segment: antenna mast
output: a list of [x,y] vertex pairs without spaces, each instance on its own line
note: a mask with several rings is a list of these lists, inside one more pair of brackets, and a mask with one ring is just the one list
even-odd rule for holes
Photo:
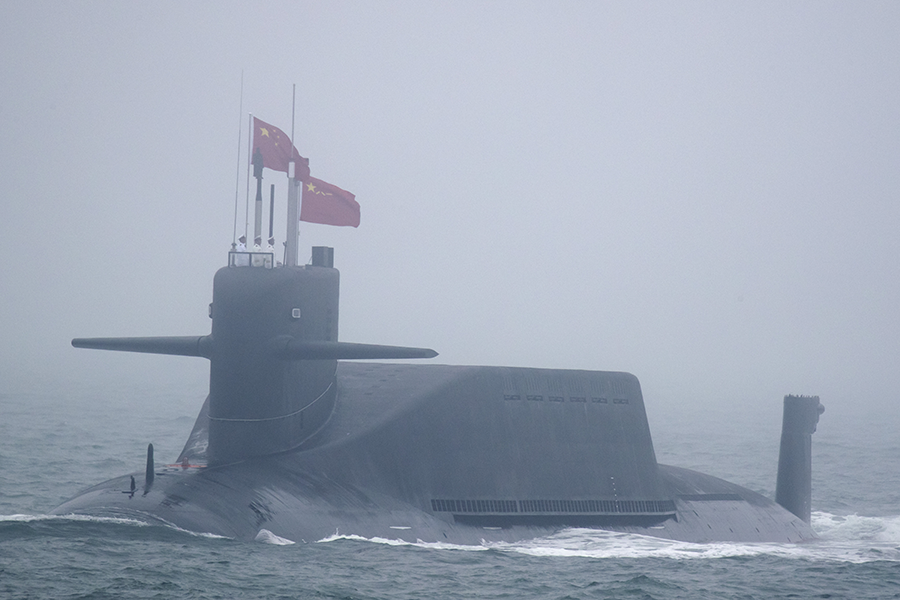
[[292,119],[291,138],[290,142],[292,146],[291,157],[289,164],[288,206],[285,248],[285,266],[296,266],[298,253],[300,186],[302,182],[295,179],[296,167],[293,151],[294,139],[294,125],[296,84],[294,84],[292,95]]
[[250,169],[251,165],[249,159],[252,155],[253,125],[253,118],[252,113],[248,113],[248,155],[246,187],[245,208],[245,226],[243,234],[246,237],[248,233],[249,225],[249,200],[250,178]]
[[234,223],[233,232],[232,251],[236,249],[238,209],[241,153],[242,114],[243,84],[244,73],[242,69],[240,95],[239,120],[239,130],[236,175],[235,199],[234,216]]

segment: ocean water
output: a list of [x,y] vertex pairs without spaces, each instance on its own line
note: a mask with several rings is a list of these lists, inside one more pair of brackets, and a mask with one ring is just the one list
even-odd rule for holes
[[[204,396],[203,381],[181,384],[97,386],[36,384],[28,389],[0,393],[0,598],[335,598],[339,599],[454,598],[546,598],[569,599],[616,598],[900,598],[900,418],[896,411],[828,404],[814,438],[813,525],[822,539],[810,544],[692,544],[592,530],[568,529],[547,537],[520,542],[460,546],[359,538],[348,530],[311,543],[289,541],[264,531],[251,543],[119,519],[48,516],[50,510],[88,485],[125,473],[142,470],[147,442],[154,442],[158,461],[174,460],[187,437]],[[645,397],[659,462],[702,470],[773,496],[780,429],[780,399],[764,402],[719,403],[693,407]]]

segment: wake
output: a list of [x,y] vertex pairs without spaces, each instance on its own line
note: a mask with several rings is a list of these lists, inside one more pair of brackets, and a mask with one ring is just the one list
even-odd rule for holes
[[675,560],[711,560],[724,558],[769,556],[787,559],[860,563],[879,561],[900,562],[900,516],[868,517],[855,515],[841,516],[815,511],[812,515],[812,526],[819,536],[818,540],[800,544],[753,543],[722,542],[694,543],[662,539],[642,535],[590,529],[566,529],[550,536],[515,542],[483,542],[479,545],[463,545],[434,542],[409,542],[397,539],[367,538],[357,535],[336,533],[317,542],[326,543],[353,541],[394,546],[412,546],[436,550],[486,551],[491,550],[540,557],[552,557],[636,559],[657,558]]

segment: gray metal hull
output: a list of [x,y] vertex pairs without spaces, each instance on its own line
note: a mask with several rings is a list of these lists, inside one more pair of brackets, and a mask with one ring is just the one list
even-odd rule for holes
[[[545,535],[566,527],[587,527],[637,533],[684,541],[799,542],[816,538],[809,525],[772,501],[752,491],[708,475],[656,463],[638,380],[626,373],[425,365],[337,363],[335,405],[327,421],[290,451],[205,468],[157,467],[152,485],[145,490],[144,473],[136,473],[137,490],[130,495],[128,475],[89,488],[53,512],[117,516],[170,524],[187,530],[249,540],[264,529],[289,540],[311,542],[337,534],[431,542],[479,543],[483,540],[511,541]],[[205,404],[181,458],[193,464],[205,461],[209,419]]]

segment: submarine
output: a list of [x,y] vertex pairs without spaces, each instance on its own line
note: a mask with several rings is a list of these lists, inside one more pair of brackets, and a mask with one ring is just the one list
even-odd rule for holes
[[[708,474],[657,463],[638,378],[622,372],[408,363],[437,356],[431,349],[338,342],[339,276],[332,247],[315,247],[307,265],[280,265],[266,252],[229,252],[229,261],[214,274],[210,334],[195,337],[81,338],[72,340],[74,347],[205,357],[210,363],[209,392],[181,454],[172,465],[157,465],[150,444],[145,469],[92,486],[56,508],[52,513],[120,517],[245,540],[271,534],[293,541],[312,542],[337,534],[425,542],[475,543],[533,538],[570,527],[603,529],[692,542],[802,542],[816,537],[810,526],[811,437],[823,409],[817,396],[786,396],[775,500]],[[396,359],[399,363],[369,362],[365,359]]]
[[[432,349],[345,342],[338,339],[340,277],[331,247],[313,247],[307,264],[297,264],[301,180],[289,175],[288,224],[283,265],[270,248],[264,251],[233,243],[226,264],[214,274],[209,334],[177,337],[76,338],[74,347],[206,358],[210,364],[209,391],[182,451],[173,464],[157,464],[150,442],[144,468],[87,488],[51,513],[125,518],[242,540],[266,539],[270,535],[296,542],[313,542],[337,535],[467,544],[535,538],[573,527],[626,532],[689,542],[802,542],[817,538],[810,525],[811,483],[811,439],[823,408],[817,396],[785,396],[775,500],[708,474],[657,463],[639,380],[624,372],[415,363],[437,356]],[[253,157],[257,182],[256,239],[260,234],[262,157]]]

